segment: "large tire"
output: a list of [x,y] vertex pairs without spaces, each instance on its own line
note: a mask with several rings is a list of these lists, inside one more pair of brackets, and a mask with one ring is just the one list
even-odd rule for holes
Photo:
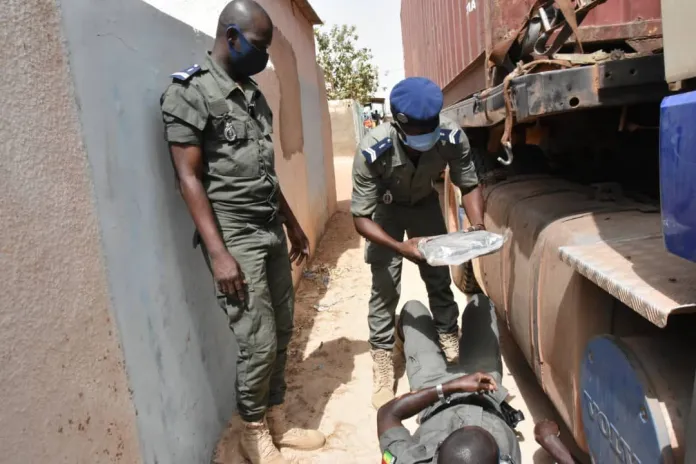
[[[506,178],[509,170],[498,163],[494,155],[486,154],[485,149],[481,149],[476,145],[472,143],[471,152],[479,183],[483,187],[494,184]],[[449,170],[446,170],[444,190],[445,194],[444,205],[444,215],[448,232],[462,230],[470,226],[466,215],[460,214],[461,196],[459,189],[454,186],[449,176]],[[476,278],[472,261],[456,266],[450,266],[452,278],[456,286],[465,294],[470,295],[483,292]]]
[[[460,215],[461,195],[459,189],[454,186],[449,176],[449,170],[447,170],[444,186],[444,211],[443,211],[448,232],[454,232],[468,227],[468,222],[465,215]],[[469,295],[479,293],[481,290],[474,274],[472,262],[467,262],[461,265],[456,265],[450,266],[451,276],[456,286],[464,293]]]
[[470,261],[461,265],[462,269],[462,274],[459,286],[458,286],[465,294],[469,295],[473,295],[482,292],[475,275],[473,267],[473,263]]

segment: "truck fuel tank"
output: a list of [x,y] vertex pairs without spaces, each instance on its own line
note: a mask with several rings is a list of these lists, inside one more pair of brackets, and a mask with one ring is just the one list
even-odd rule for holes
[[583,426],[591,458],[596,464],[641,463],[667,464],[683,462],[685,446],[685,421],[689,414],[694,368],[693,348],[676,346],[673,339],[657,337],[635,337],[623,339],[606,335],[595,337],[589,342],[583,359],[581,371],[581,397]]

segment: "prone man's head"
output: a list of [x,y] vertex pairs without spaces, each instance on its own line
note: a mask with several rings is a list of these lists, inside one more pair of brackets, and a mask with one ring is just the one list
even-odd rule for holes
[[438,464],[499,464],[499,448],[493,436],[487,431],[481,427],[467,426],[459,429],[451,433],[440,446],[438,450],[437,461]]

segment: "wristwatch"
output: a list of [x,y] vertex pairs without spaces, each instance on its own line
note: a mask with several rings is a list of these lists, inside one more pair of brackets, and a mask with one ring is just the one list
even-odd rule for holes
[[485,230],[485,226],[482,224],[475,224],[477,225],[473,225],[466,229],[465,232],[469,232]]

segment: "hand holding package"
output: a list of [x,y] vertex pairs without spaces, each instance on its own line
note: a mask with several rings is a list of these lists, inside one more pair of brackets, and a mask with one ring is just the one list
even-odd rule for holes
[[429,265],[434,266],[459,265],[478,257],[490,254],[499,250],[503,245],[506,240],[505,236],[499,234],[486,231],[474,231],[470,232],[458,231],[453,233],[432,237],[424,240],[419,243],[418,247]]

